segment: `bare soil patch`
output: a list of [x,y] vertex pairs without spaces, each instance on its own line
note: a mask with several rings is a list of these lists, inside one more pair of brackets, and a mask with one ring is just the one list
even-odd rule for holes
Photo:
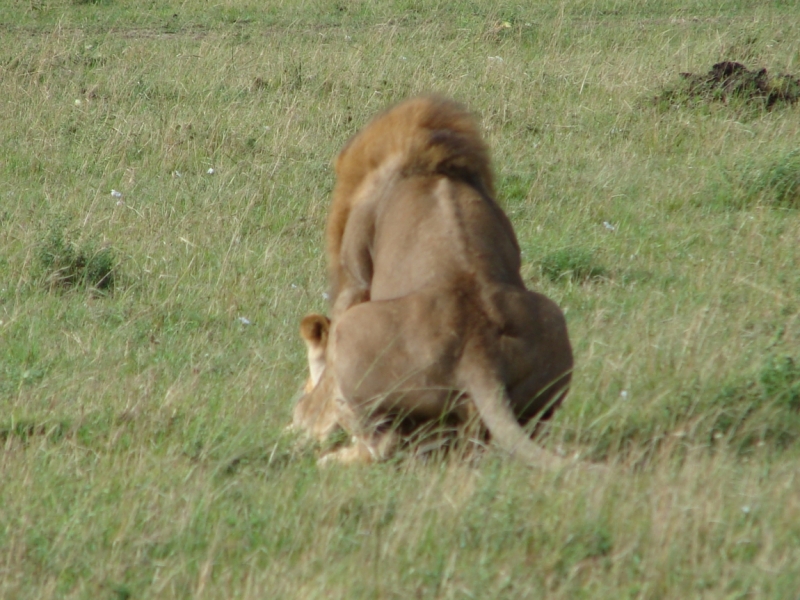
[[797,102],[800,97],[800,79],[788,74],[770,75],[766,68],[751,70],[741,63],[732,61],[723,61],[713,65],[707,73],[680,73],[681,80],[676,84],[667,88],[655,98],[656,105],[669,106],[716,102],[727,104],[733,102],[758,103],[768,109]]

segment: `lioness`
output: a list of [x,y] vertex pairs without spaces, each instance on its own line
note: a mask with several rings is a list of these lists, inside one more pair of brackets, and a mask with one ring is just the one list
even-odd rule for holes
[[[309,375],[303,389],[303,396],[295,406],[292,423],[288,429],[302,432],[320,442],[327,442],[340,429],[338,404],[333,399],[332,378],[323,378],[330,325],[330,319],[321,314],[308,314],[301,320],[300,333],[307,347]],[[412,418],[401,419],[398,424],[398,431],[411,441],[417,454],[449,447],[455,435],[481,446],[487,441],[485,428],[481,427],[474,405],[462,394],[454,396],[450,408],[438,419],[424,424]]]
[[347,143],[335,162],[337,180],[327,226],[327,246],[331,284],[332,322],[317,320],[310,333],[328,337],[325,344],[305,335],[311,361],[313,348],[321,349],[311,370],[315,385],[297,404],[294,422],[319,436],[338,426],[352,435],[353,444],[327,457],[345,462],[379,460],[388,457],[397,445],[399,423],[420,423],[451,414],[464,421],[475,408],[495,441],[512,454],[533,465],[557,466],[560,460],[538,448],[520,425],[549,418],[564,398],[570,382],[573,359],[563,314],[552,300],[526,289],[520,274],[520,250],[510,222],[494,199],[493,179],[487,149],[470,114],[455,102],[437,97],[410,99],[382,113]]

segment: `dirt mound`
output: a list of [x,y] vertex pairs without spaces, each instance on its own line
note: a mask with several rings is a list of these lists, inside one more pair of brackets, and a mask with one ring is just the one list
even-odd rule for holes
[[680,73],[681,80],[677,85],[666,89],[654,99],[657,104],[665,107],[677,105],[695,104],[699,102],[721,102],[727,104],[733,101],[758,103],[769,109],[782,104],[791,104],[800,100],[800,79],[785,74],[770,76],[765,68],[758,70],[750,70],[741,63],[730,61],[724,61],[713,65],[709,72],[704,74]]

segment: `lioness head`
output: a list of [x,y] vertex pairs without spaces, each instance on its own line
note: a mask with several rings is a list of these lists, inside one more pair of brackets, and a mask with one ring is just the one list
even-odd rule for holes
[[309,367],[309,377],[303,390],[308,393],[314,389],[321,378],[325,368],[325,359],[330,325],[330,321],[326,316],[318,314],[310,314],[301,319],[300,334],[306,344]]
[[301,431],[321,442],[326,440],[338,427],[336,408],[333,401],[332,384],[329,378],[324,377],[326,354],[330,325],[330,321],[325,315],[311,314],[303,318],[300,325],[300,334],[306,344],[309,367],[309,377],[304,387],[304,392],[294,408],[292,425],[294,429]]

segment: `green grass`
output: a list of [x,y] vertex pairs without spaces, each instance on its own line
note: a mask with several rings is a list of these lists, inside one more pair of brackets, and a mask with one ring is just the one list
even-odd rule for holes
[[[0,598],[465,598],[792,598],[800,587],[799,395],[800,375],[800,207],[798,199],[800,108],[708,103],[660,108],[652,101],[684,71],[702,73],[724,58],[775,73],[800,73],[800,9],[789,1],[566,0],[554,3],[394,1],[358,2],[150,2],[40,0],[0,4],[0,531]],[[330,163],[337,150],[377,109],[426,90],[452,95],[476,112],[493,152],[501,199],[519,235],[526,282],[559,302],[566,312],[577,361],[573,388],[542,443],[612,465],[610,475],[546,474],[525,470],[495,452],[470,465],[451,459],[399,459],[367,468],[317,470],[313,448],[299,448],[283,431],[306,369],[297,327],[302,314],[326,309],[322,230],[333,180]]]

